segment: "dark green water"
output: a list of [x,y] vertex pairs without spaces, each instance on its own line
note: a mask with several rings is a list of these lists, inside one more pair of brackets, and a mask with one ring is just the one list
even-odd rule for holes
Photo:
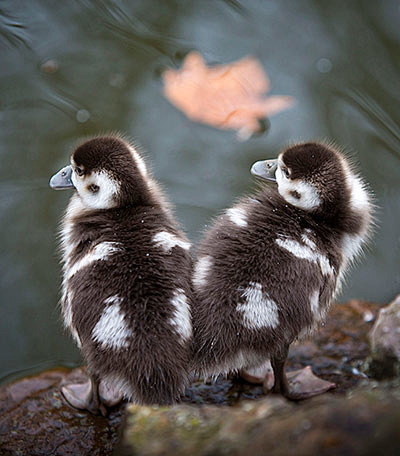
[[[372,245],[362,262],[352,273],[341,299],[357,297],[385,303],[400,291],[399,247],[400,179],[400,3],[394,0],[372,1],[195,1],[32,1],[0,1],[0,250],[0,377],[9,378],[24,369],[79,363],[79,353],[62,330],[57,303],[60,279],[56,248],[57,225],[68,198],[68,193],[50,191],[48,187],[49,176],[66,162],[75,139],[87,135],[117,130],[137,139],[147,152],[155,174],[176,206],[178,216],[192,240],[196,240],[212,216],[231,204],[235,197],[250,190],[254,183],[248,171],[253,160],[276,156],[280,148],[290,142],[318,138],[333,140],[353,152],[363,174],[373,187],[379,207],[377,231]],[[160,74],[167,67],[179,67],[185,54],[195,48],[211,63],[224,63],[252,54],[262,62],[271,80],[273,94],[291,95],[297,99],[296,107],[272,117],[269,131],[242,143],[237,141],[234,133],[221,131],[189,121],[163,98]]]

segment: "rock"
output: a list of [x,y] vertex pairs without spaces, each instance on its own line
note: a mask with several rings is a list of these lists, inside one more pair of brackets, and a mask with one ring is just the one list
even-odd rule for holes
[[117,441],[117,431],[122,417],[122,408],[114,408],[108,418],[93,415],[73,409],[67,405],[61,397],[60,388],[62,383],[82,380],[86,378],[82,369],[64,369],[60,368],[44,372],[38,375],[22,379],[0,388],[0,455],[49,455],[110,456]]
[[369,335],[369,339],[371,347],[371,359],[369,362],[369,372],[376,378],[386,378],[400,375],[400,294],[396,299],[390,304],[379,311],[378,317]]
[[166,408],[129,406],[126,426],[121,445],[117,453],[122,455],[165,456],[185,456],[220,455],[227,454],[235,456],[262,455],[260,454],[292,456],[315,454],[324,455],[349,454],[353,455],[400,454],[400,394],[392,391],[372,391],[368,389],[355,392],[348,397],[327,395],[302,403],[301,407],[292,404],[279,397],[269,397],[254,401],[245,401],[228,411],[225,407],[206,405],[201,407],[190,405],[182,405]]
[[[382,405],[390,417],[392,412],[383,403],[391,400],[382,383],[368,380],[360,370],[369,353],[367,336],[380,306],[359,301],[351,301],[347,303],[334,305],[325,325],[321,326],[310,339],[295,344],[290,350],[287,368],[289,373],[311,365],[314,373],[326,381],[336,383],[336,389],[320,397],[294,405],[275,395],[264,396],[262,385],[252,385],[237,377],[220,378],[215,382],[193,382],[187,390],[182,404],[171,408],[150,408],[133,406],[134,413],[126,418],[138,424],[134,445],[144,451],[150,451],[151,441],[155,442],[152,451],[158,451],[163,440],[161,434],[169,438],[167,446],[177,448],[176,454],[181,454],[181,437],[190,440],[191,434],[201,449],[219,449],[226,454],[231,447],[235,450],[232,454],[239,454],[243,444],[254,450],[251,454],[260,454],[268,439],[274,454],[286,454],[288,443],[286,433],[290,431],[293,439],[311,439],[310,449],[315,441],[334,449],[330,454],[337,454],[335,443],[337,428],[343,425],[332,420],[341,420],[351,428],[353,421],[346,421],[346,413],[340,414],[340,409],[347,411],[347,399],[344,394],[363,384],[367,391],[372,390],[372,395],[382,394]],[[59,386],[86,378],[82,369],[54,369],[0,387],[0,455],[101,455],[107,456],[113,454],[118,437],[124,407],[115,407],[107,418],[72,409],[62,400]],[[368,439],[371,429],[368,419],[378,422],[381,411],[373,408],[368,413],[368,402],[359,402],[363,404],[364,417],[354,418],[356,425],[365,426],[366,431],[355,434],[353,445],[361,445],[363,440]],[[333,429],[331,440],[324,440],[326,432],[313,417],[311,404],[318,408],[322,422]],[[170,418],[177,417],[182,435],[176,435],[168,422]],[[157,428],[151,427],[146,414],[158,420],[163,417],[159,436]],[[271,425],[271,430],[265,429],[265,420]],[[329,414],[331,409],[336,411],[330,421]],[[158,434],[152,435],[145,430],[151,429]],[[191,448],[188,440],[182,448]],[[303,428],[308,427],[312,426],[307,434]]]

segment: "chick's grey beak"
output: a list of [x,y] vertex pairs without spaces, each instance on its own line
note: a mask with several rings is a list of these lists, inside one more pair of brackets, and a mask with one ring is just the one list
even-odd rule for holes
[[276,158],[271,160],[264,160],[255,162],[252,166],[250,171],[253,176],[259,177],[266,180],[276,182],[275,174],[277,169],[277,164],[278,162]]
[[59,190],[63,189],[74,188],[74,186],[71,179],[73,170],[71,166],[69,165],[60,170],[60,171],[51,177],[49,184],[52,189]]

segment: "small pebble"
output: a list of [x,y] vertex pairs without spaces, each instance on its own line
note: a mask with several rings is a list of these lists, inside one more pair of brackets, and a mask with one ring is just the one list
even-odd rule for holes
[[365,312],[364,313],[363,318],[365,322],[370,322],[374,320],[374,316],[372,312],[368,311],[367,311]]
[[250,412],[254,408],[253,404],[249,403],[245,403],[243,407],[243,408],[246,412]]

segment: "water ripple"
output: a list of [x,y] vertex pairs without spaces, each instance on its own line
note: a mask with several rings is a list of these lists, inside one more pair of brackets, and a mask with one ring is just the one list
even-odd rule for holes
[[6,46],[15,47],[22,45],[29,49],[31,49],[29,42],[30,40],[29,34],[25,26],[20,22],[13,16],[3,8],[0,8],[0,43]]
[[370,121],[372,121],[380,129],[380,134],[386,143],[391,153],[400,159],[400,127],[378,103],[376,100],[366,93],[358,89],[353,89],[346,92],[346,96],[352,104],[366,115]]
[[126,43],[138,49],[145,51],[154,56],[162,55],[168,57],[172,60],[177,51],[183,46],[187,47],[187,43],[177,38],[167,35],[158,33],[154,28],[143,20],[128,14],[115,2],[110,2],[87,0],[83,2],[101,18],[102,24],[104,26],[115,34],[120,36]]

